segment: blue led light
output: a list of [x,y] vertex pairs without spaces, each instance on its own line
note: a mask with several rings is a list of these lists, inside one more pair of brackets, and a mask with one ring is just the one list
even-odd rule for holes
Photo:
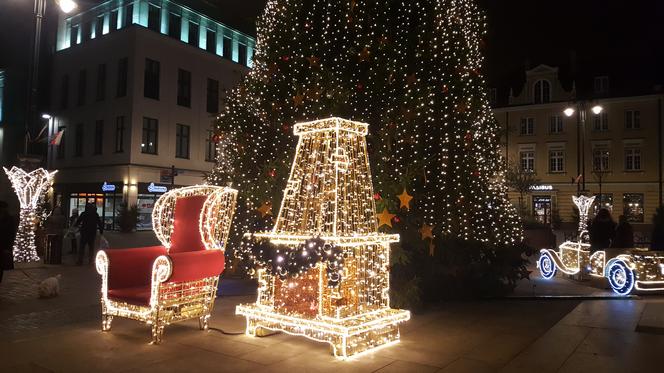
[[550,253],[546,252],[542,252],[538,261],[538,267],[543,278],[550,279],[554,277],[557,271],[556,265],[552,258]]
[[628,295],[633,290],[635,283],[634,273],[624,261],[619,259],[612,259],[607,265],[606,275],[610,285],[615,293],[622,295]]

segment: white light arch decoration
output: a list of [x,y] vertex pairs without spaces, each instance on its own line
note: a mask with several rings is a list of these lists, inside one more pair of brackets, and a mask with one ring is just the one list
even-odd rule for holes
[[50,172],[42,168],[27,172],[20,168],[14,166],[9,170],[3,167],[12,185],[20,203],[20,213],[19,224],[16,238],[13,248],[13,256],[15,262],[34,262],[40,260],[36,250],[35,237],[35,230],[37,221],[36,210],[40,200],[48,190],[52,184],[54,176],[58,171]]

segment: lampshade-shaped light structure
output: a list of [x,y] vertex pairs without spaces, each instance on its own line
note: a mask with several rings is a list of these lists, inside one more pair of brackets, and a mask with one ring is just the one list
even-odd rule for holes
[[575,109],[568,107],[563,112],[567,117],[571,117],[575,113]]
[[603,111],[603,107],[599,105],[596,105],[591,108],[592,112],[596,115],[598,115]]
[[[376,211],[365,137],[368,132],[368,124],[337,118],[328,118],[316,121],[296,124],[294,130],[299,139],[293,164],[277,219],[273,231],[254,234],[253,237],[266,239],[275,245],[275,250],[284,256],[296,250],[309,239],[316,237],[325,241],[331,251],[335,248],[341,250],[344,260],[341,269],[336,263],[319,263],[297,276],[285,276],[281,278],[265,268],[258,268],[259,289],[256,303],[237,306],[236,313],[247,317],[247,334],[260,335],[262,330],[279,330],[329,343],[337,357],[345,358],[399,340],[398,324],[409,319],[410,313],[405,310],[391,309],[389,303],[389,244],[399,240],[399,235],[379,233],[375,215]],[[275,259],[280,266],[281,256]]]
[[14,166],[9,170],[3,167],[14,189],[20,204],[20,219],[16,238],[13,248],[13,256],[15,262],[29,262],[40,261],[36,251],[35,238],[35,231],[37,220],[36,211],[40,200],[45,194],[52,184],[54,175],[57,171],[50,172],[42,168],[27,172],[20,168]]

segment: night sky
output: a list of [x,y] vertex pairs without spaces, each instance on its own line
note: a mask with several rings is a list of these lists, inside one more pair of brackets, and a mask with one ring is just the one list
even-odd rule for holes
[[[519,88],[524,78],[524,66],[533,67],[541,63],[561,67],[561,75],[568,86],[575,76],[579,90],[583,91],[594,75],[610,75],[613,92],[629,94],[652,90],[652,85],[664,83],[664,1],[652,0],[550,0],[478,0],[487,11],[489,31],[486,41],[487,60],[486,65],[490,84],[501,88],[505,95],[509,86]],[[32,0],[0,0],[0,48],[0,66],[24,64],[29,52],[29,44],[32,31]],[[253,21],[262,11],[264,0],[179,0],[186,5],[202,4],[203,9],[212,9],[218,4],[221,8],[218,17],[233,26],[251,32]],[[50,18],[55,8],[53,0],[47,0],[51,9]],[[55,23],[46,19],[47,27]],[[88,5],[99,1],[85,0]]]

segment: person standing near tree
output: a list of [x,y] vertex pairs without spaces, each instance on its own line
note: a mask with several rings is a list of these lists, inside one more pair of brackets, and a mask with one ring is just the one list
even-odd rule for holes
[[0,283],[2,280],[4,270],[13,269],[13,245],[17,232],[18,220],[8,213],[8,204],[4,201],[0,201]]
[[611,247],[612,242],[615,238],[616,230],[616,223],[613,221],[609,210],[602,208],[598,212],[594,219],[591,222],[588,229],[590,238],[591,249],[594,251],[604,249]]
[[99,229],[100,235],[103,234],[103,226],[100,217],[97,213],[94,204],[88,203],[85,208],[85,211],[80,215],[76,221],[75,226],[80,226],[80,241],[77,265],[82,265],[86,246],[89,246],[89,253],[88,264],[92,263],[93,258],[96,234],[96,230]]
[[619,223],[616,229],[615,238],[612,244],[612,248],[634,248],[634,234],[632,226],[629,223],[624,215],[619,215]]

